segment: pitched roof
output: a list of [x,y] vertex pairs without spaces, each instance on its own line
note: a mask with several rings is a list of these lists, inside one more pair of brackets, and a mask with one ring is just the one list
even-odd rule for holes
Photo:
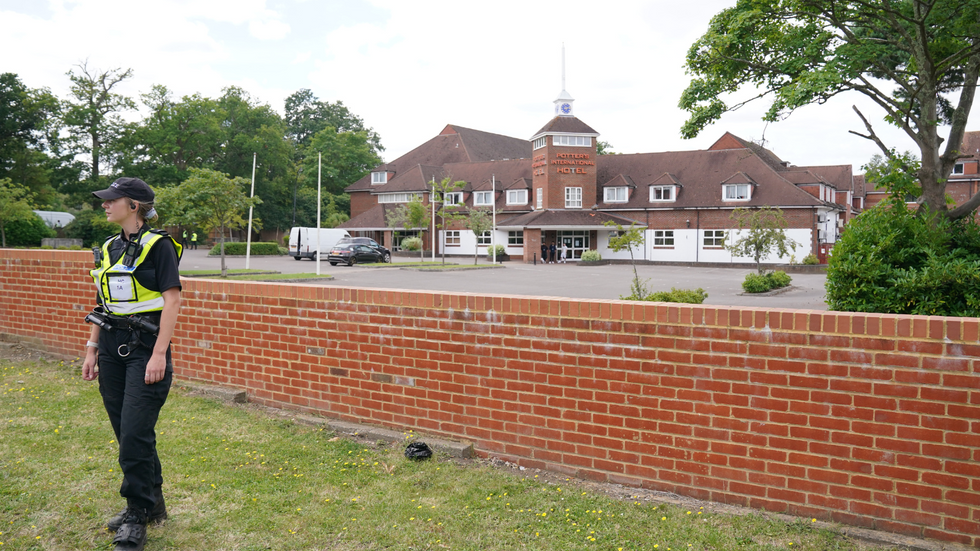
[[372,185],[370,175],[366,175],[346,188],[346,192],[371,190],[376,193],[391,184],[402,172],[410,170],[418,166],[440,167],[450,163],[478,162],[505,159],[530,158],[532,149],[530,141],[448,124],[441,133],[393,161],[378,166],[372,172],[385,171],[389,173],[389,184]]
[[546,134],[583,134],[595,136],[600,136],[597,132],[588,125],[576,117],[556,116],[537,132],[533,135],[532,140]]
[[789,163],[783,161],[771,151],[762,146],[747,140],[742,139],[727,131],[720,139],[707,149],[709,150],[736,149],[749,149],[775,170],[781,170],[787,168]]
[[394,211],[399,205],[387,203],[376,205],[363,213],[341,224],[337,227],[343,229],[372,230],[381,230],[390,229],[387,225],[386,221],[389,213]]
[[[599,208],[622,210],[641,208],[730,208],[752,206],[825,206],[824,202],[802,190],[784,178],[782,174],[749,150],[743,149],[722,149],[597,156],[597,182],[607,182],[619,175],[627,176],[638,185],[626,203],[599,203]],[[737,183],[751,182],[756,184],[750,200],[737,202],[723,201],[721,184],[727,180],[732,183],[737,173],[742,173]],[[681,186],[673,202],[649,201],[649,185],[668,185],[675,181]],[[663,176],[668,172],[669,180]]]

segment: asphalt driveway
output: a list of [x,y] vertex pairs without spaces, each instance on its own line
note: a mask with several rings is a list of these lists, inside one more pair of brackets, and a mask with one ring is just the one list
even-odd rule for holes
[[[333,266],[324,261],[320,263],[320,273],[332,275],[334,279],[315,283],[319,285],[518,295],[581,298],[616,299],[629,292],[633,273],[630,265],[581,266],[574,263],[560,264],[526,264],[519,262],[502,263],[503,267],[477,270],[435,272],[396,268],[396,264],[417,261],[411,258],[395,257],[393,267],[384,268]],[[668,290],[673,287],[686,289],[703,288],[709,294],[704,304],[827,310],[824,300],[826,274],[792,274],[792,287],[786,292],[764,296],[742,296],[741,282],[750,269],[641,265],[636,267],[640,278],[647,280],[651,291]],[[289,273],[316,273],[316,263],[309,260],[296,261],[290,257],[272,257],[254,256],[249,259],[249,268]],[[220,258],[207,256],[207,251],[203,248],[184,252],[181,269],[220,269]],[[245,257],[226,258],[229,269],[245,268]],[[447,262],[471,266],[473,258],[447,258]]]

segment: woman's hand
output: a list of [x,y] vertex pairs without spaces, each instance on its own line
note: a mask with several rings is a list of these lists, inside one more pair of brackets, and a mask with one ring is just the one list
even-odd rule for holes
[[88,381],[94,380],[98,377],[97,356],[96,348],[92,347],[86,347],[86,355],[82,367],[82,379]]
[[144,382],[147,384],[153,384],[162,380],[165,376],[166,362],[166,353],[161,354],[154,352],[146,365]]

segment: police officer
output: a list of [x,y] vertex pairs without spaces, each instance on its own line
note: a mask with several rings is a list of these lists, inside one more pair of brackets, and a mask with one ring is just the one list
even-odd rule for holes
[[119,462],[123,475],[120,493],[127,501],[127,506],[107,523],[109,529],[117,532],[113,541],[116,551],[141,551],[145,545],[147,524],[165,519],[167,515],[162,489],[163,478],[156,448],[155,425],[170,388],[172,376],[170,343],[180,307],[180,286],[178,266],[183,247],[165,232],[150,229],[147,223],[157,218],[153,204],[155,193],[145,182],[136,178],[120,178],[104,190],[93,192],[100,199],[108,221],[120,225],[120,233],[109,238],[96,253],[96,267],[91,274],[98,290],[97,298],[99,306],[87,319],[93,322],[82,370],[84,380],[98,379],[103,402],[119,446]]

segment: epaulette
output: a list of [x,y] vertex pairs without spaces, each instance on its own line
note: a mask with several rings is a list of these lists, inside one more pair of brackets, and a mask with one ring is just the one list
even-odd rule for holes
[[169,235],[167,231],[160,229],[150,229],[149,232],[152,233],[160,235],[164,237],[169,237]]

